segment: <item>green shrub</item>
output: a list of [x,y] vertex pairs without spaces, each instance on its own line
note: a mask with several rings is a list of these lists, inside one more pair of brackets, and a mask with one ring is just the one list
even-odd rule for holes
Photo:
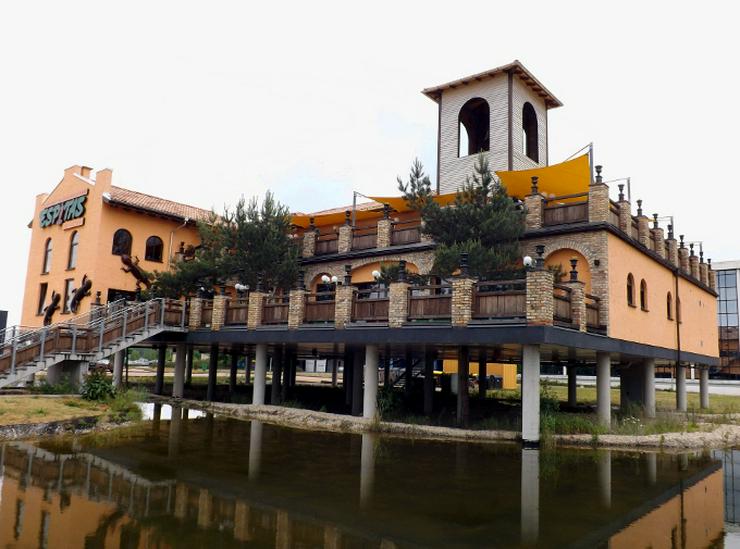
[[377,402],[377,410],[380,417],[386,419],[400,413],[403,407],[403,403],[400,395],[391,388],[387,388],[383,387],[378,393]]
[[46,378],[39,385],[32,387],[31,391],[35,393],[44,394],[74,394],[78,392],[71,382],[70,375],[64,375],[59,383],[54,384],[50,384]]
[[137,402],[145,399],[143,394],[133,390],[119,391],[114,397],[109,400],[108,404],[110,409],[108,417],[109,421],[116,423],[121,423],[129,421],[138,421],[142,419],[142,412]]
[[81,389],[81,397],[86,400],[95,401],[103,401],[115,397],[116,391],[112,384],[108,379],[104,372],[99,370],[95,370],[87,375]]

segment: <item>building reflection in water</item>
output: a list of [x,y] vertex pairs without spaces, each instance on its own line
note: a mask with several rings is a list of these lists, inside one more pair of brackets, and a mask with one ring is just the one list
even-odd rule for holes
[[[458,545],[499,544],[556,546],[565,540],[584,546],[705,546],[723,535],[723,478],[719,461],[700,455],[619,454],[609,450],[568,455],[534,449],[515,450],[513,446],[441,446],[422,442],[411,444],[366,433],[358,437],[315,434],[315,443],[294,448],[290,432],[256,422],[230,424],[212,416],[191,420],[183,408],[173,407],[162,420],[162,408],[152,410],[160,419],[126,446],[93,446],[74,453],[68,445],[35,446],[25,442],[10,442],[0,445],[0,546],[138,547],[239,546],[245,543],[286,548],[298,545],[325,547],[395,547],[398,542],[443,546],[455,544],[444,535],[457,536]],[[713,455],[726,463],[724,482],[728,487],[728,518],[735,522],[734,468],[735,453]],[[318,443],[317,456],[332,449],[338,456],[325,465],[307,456]],[[480,517],[493,523],[472,529],[459,517],[467,515],[471,525],[481,518],[474,513],[484,507]],[[487,462],[495,473],[491,479],[482,476],[480,466]],[[514,531],[510,519],[514,511],[520,518],[520,528]],[[572,494],[583,505],[567,508],[568,497]],[[416,485],[409,475],[418,468],[420,479]],[[408,516],[409,502],[414,502],[418,512]],[[439,479],[440,467],[454,473]],[[446,503],[466,510],[443,508]],[[435,459],[423,459],[432,450]]]

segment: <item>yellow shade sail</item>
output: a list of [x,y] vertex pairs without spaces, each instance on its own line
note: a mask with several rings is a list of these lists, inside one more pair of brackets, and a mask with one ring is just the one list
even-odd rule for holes
[[497,175],[506,188],[508,194],[517,198],[522,199],[531,193],[532,177],[537,176],[539,192],[549,197],[554,196],[558,197],[583,193],[587,193],[591,180],[591,171],[588,153],[570,160],[547,167],[514,171],[496,171]]
[[[316,215],[295,214],[291,216],[291,222],[293,226],[304,228],[310,227],[310,219],[314,217],[314,224],[317,226],[340,225],[345,223],[345,211]],[[382,208],[382,204],[377,207],[370,210],[365,209],[361,210],[357,209],[355,213],[357,222],[367,219],[379,218]]]

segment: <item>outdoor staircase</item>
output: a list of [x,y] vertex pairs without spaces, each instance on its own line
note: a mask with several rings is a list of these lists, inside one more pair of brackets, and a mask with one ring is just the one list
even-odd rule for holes
[[139,345],[162,332],[187,331],[185,301],[162,299],[154,299],[143,303],[114,302],[104,307],[98,307],[85,314],[66,321],[41,328],[12,327],[0,334],[4,341],[0,346],[0,389],[22,384],[35,374],[66,361],[78,361],[93,364],[131,346]]

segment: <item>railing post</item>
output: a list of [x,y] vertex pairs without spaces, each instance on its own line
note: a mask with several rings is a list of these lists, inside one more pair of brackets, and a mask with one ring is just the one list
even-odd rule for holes
[[467,326],[472,318],[473,294],[476,279],[470,276],[468,269],[468,253],[462,253],[460,260],[460,275],[456,277],[452,280],[451,314],[451,323],[453,327],[462,327]]
[[105,318],[101,318],[101,321],[99,333],[99,339],[98,352],[102,352],[105,323]]
[[224,295],[218,295],[213,297],[213,304],[211,326],[211,330],[216,331],[220,330],[224,326],[228,297]]
[[190,330],[195,330],[199,329],[201,325],[202,315],[202,306],[203,302],[202,298],[198,297],[190,298],[190,307],[188,319],[188,326]]
[[610,211],[609,188],[603,181],[601,174],[602,166],[596,166],[596,175],[594,183],[589,188],[588,195],[588,222],[608,222],[610,219]]
[[247,328],[252,331],[262,324],[263,310],[263,305],[267,295],[259,288],[254,291],[250,292],[248,300],[247,321]]
[[144,330],[147,331],[149,326],[149,301],[146,301],[144,305],[145,312],[144,319]]
[[525,209],[525,224],[527,229],[537,229],[541,228],[543,224],[544,208],[545,197],[538,191],[538,177],[533,175],[530,195],[524,197]]
[[160,326],[164,328],[165,320],[165,298],[160,298],[160,309],[161,307],[160,314]]
[[122,323],[122,328],[121,335],[122,339],[125,339],[127,332],[127,312],[128,312],[125,308],[123,312]]
[[41,329],[40,344],[40,353],[39,360],[43,361],[44,360],[44,356],[46,339],[47,328],[45,327]]
[[15,325],[13,328],[12,342],[11,371],[11,375],[15,375],[16,371],[16,365],[17,343],[17,328]]
[[76,354],[77,338],[77,327],[76,325],[72,325],[72,335],[71,350],[71,354]]
[[186,324],[187,302],[187,301],[184,297],[181,302],[182,303],[181,316],[180,327],[184,329]]
[[527,271],[526,278],[526,318],[528,324],[549,325],[553,325],[554,311],[554,278],[553,273],[545,268],[543,256],[544,252],[544,245],[536,246],[538,256],[535,262],[535,266]]
[[585,297],[585,285],[583,281],[578,280],[577,263],[577,259],[570,259],[571,269],[569,279],[566,284],[570,288],[571,310],[571,321],[573,326],[584,332],[587,331],[587,316]]
[[345,211],[345,221],[344,225],[340,226],[338,230],[338,244],[337,242],[338,253],[344,253],[349,252],[352,248],[353,229],[351,222],[350,211]]

